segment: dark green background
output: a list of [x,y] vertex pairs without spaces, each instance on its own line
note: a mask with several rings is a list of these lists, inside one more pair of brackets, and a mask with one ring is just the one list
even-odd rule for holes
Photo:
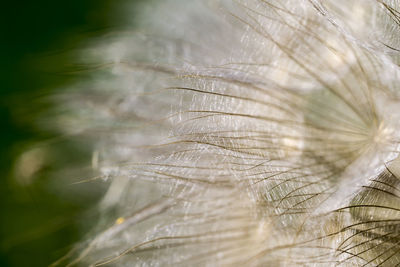
[[[96,196],[91,196],[84,204],[66,199],[51,190],[47,183],[53,178],[44,172],[29,186],[21,186],[16,183],[13,174],[13,164],[17,156],[31,144],[51,138],[53,133],[42,131],[33,125],[37,114],[49,107],[40,105],[40,99],[75,79],[74,75],[65,75],[72,62],[71,51],[84,44],[88,40],[100,33],[118,28],[123,21],[115,21],[114,7],[117,1],[107,0],[79,0],[57,1],[36,0],[34,1],[9,1],[2,4],[0,19],[0,51],[1,55],[0,112],[1,127],[0,134],[0,207],[1,211],[0,230],[0,266],[46,266],[66,253],[74,242],[80,239],[82,232],[81,216],[88,207],[96,201]],[[62,152],[65,165],[76,159],[79,149],[64,143]],[[54,169],[58,166],[49,166]]]

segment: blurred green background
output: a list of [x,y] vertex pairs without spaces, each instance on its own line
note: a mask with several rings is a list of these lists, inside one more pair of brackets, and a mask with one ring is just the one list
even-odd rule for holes
[[[119,27],[120,21],[115,21],[114,7],[117,1],[109,0],[79,0],[57,1],[35,0],[37,1],[7,1],[2,4],[2,13],[0,17],[1,38],[0,45],[1,60],[0,115],[1,124],[0,139],[0,168],[1,172],[0,189],[0,206],[1,210],[0,231],[0,266],[47,266],[62,256],[70,249],[72,244],[81,238],[85,224],[82,220],[88,209],[100,197],[100,191],[87,196],[79,196],[78,200],[61,195],[50,186],[52,177],[49,173],[58,168],[57,164],[47,166],[37,174],[35,180],[25,184],[18,183],[15,174],[15,163],[21,153],[33,144],[53,138],[55,133],[43,131],[34,126],[37,114],[49,107],[40,104],[42,98],[53,93],[64,85],[72,82],[75,77],[65,73],[72,63],[71,51],[82,45],[93,36]],[[56,156],[66,165],[87,157],[86,152],[66,142]]]

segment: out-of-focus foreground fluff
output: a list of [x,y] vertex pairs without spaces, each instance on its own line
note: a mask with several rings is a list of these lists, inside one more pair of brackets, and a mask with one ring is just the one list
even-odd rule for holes
[[104,217],[90,234],[55,265],[131,266],[400,266],[400,157],[398,160],[400,129],[400,1],[396,0],[164,0],[148,2],[141,7],[139,31],[112,33],[96,40],[81,53],[82,63],[92,70],[90,77],[72,85],[62,96],[55,97],[59,111],[52,125],[65,135],[78,135],[93,141],[93,167],[110,185],[98,208]]

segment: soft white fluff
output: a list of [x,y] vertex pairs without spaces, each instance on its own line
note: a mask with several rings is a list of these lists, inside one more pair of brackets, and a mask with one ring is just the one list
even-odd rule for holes
[[[400,189],[397,166],[399,131],[399,83],[400,15],[397,10],[400,4],[397,0],[239,0],[235,1],[201,0],[162,0],[144,4],[138,31],[113,33],[97,40],[81,54],[85,64],[95,69],[91,77],[74,86],[61,100],[68,112],[57,120],[64,133],[88,135],[97,140],[93,155],[93,167],[113,182],[98,207],[110,224],[100,226],[65,259],[70,264],[121,266],[392,266],[400,264]],[[109,209],[114,209],[114,217],[110,217]]]

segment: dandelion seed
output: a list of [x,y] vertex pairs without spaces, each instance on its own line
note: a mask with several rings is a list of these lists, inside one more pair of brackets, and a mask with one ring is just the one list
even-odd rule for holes
[[61,126],[65,133],[78,132],[97,140],[92,159],[92,167],[113,181],[99,207],[104,219],[110,216],[107,210],[113,210],[113,217],[108,226],[102,225],[69,256],[69,265],[79,264],[129,266],[241,266],[394,266],[400,264],[400,211],[399,156],[398,113],[400,109],[398,84],[399,74],[397,29],[399,20],[399,1],[367,0],[362,4],[358,1],[285,0],[211,1],[168,1],[146,8],[142,33],[119,34],[99,40],[84,53],[86,62],[94,61],[104,67],[96,71],[88,81],[82,81],[82,89],[69,92],[65,106],[71,113]]

